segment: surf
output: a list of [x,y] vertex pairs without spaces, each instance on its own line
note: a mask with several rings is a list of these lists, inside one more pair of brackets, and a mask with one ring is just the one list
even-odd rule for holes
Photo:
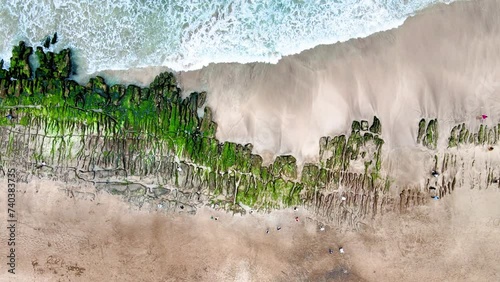
[[226,0],[215,3],[204,1],[107,0],[67,1],[1,0],[0,13],[3,23],[0,27],[0,56],[8,67],[11,48],[22,40],[33,46],[41,45],[46,36],[58,31],[60,43],[54,49],[72,48],[80,66],[80,72],[90,74],[105,70],[121,70],[140,67],[165,66],[175,71],[182,71],[198,69],[211,63],[234,62],[240,63],[257,62],[277,63],[283,56],[295,54],[319,45],[346,41],[353,38],[365,37],[376,32],[398,27],[410,16],[429,6],[444,1],[432,0],[422,0],[405,3],[397,0],[378,1],[358,0],[325,1],[277,0],[272,1],[258,0],[236,1]]

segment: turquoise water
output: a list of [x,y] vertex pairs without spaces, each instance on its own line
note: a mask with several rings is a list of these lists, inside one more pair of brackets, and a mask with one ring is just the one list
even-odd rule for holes
[[293,54],[320,44],[328,44],[369,35],[373,33],[399,26],[405,19],[421,9],[440,1],[436,0],[399,1],[395,0],[284,0],[280,1],[250,0],[233,1],[229,0],[209,1],[194,0],[188,1],[174,0],[0,0],[0,58],[8,60],[12,46],[20,40],[24,40],[33,45],[40,45],[46,36],[57,31],[60,41],[55,48],[73,47],[80,64],[80,72],[91,73],[103,70],[150,66],[166,66],[177,71],[196,69],[212,62],[277,62],[282,56]]

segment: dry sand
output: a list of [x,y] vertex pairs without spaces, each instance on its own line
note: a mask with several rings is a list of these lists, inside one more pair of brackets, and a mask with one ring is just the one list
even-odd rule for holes
[[[288,210],[265,215],[255,214],[243,217],[201,209],[196,216],[153,213],[132,209],[118,198],[107,194],[98,194],[93,200],[73,197],[65,189],[94,192],[91,188],[73,187],[62,183],[47,181],[37,181],[30,184],[18,184],[17,211],[19,218],[17,246],[18,266],[16,275],[12,276],[4,271],[0,274],[0,281],[98,281],[103,281],[104,276],[111,281],[232,281],[264,281],[277,280],[285,281],[316,276],[320,278],[335,267],[340,269],[345,263],[339,254],[328,255],[328,248],[339,248],[333,233],[323,232],[319,237],[316,233],[316,223],[305,220],[305,212]],[[337,275],[350,277],[354,274],[341,272]],[[304,219],[299,222],[294,221],[295,215]],[[5,213],[1,213],[1,221],[5,223]],[[80,275],[73,267],[82,267]],[[3,196],[0,204],[7,206]],[[218,216],[218,220],[211,220],[210,216]],[[2,231],[2,246],[6,236]],[[277,226],[283,227],[280,231],[275,230]],[[0,184],[6,187],[6,180]],[[6,257],[2,248],[2,257]],[[267,227],[271,233],[266,234]]]
[[[112,195],[101,194],[85,199],[71,197],[64,189],[95,191],[90,187],[76,187],[56,182],[34,180],[27,184],[18,184],[17,210],[20,219],[17,237],[18,275],[7,275],[5,263],[1,263],[0,281],[334,281],[499,281],[500,269],[497,260],[500,253],[500,194],[498,189],[477,190],[465,186],[439,201],[413,209],[402,215],[386,215],[367,226],[365,231],[357,233],[338,233],[333,226],[321,233],[315,221],[307,221],[305,211],[299,211],[302,221],[297,224],[293,219],[295,212],[288,210],[263,215],[233,216],[203,209],[195,216],[165,214],[136,210]],[[401,28],[340,44],[318,47],[295,56],[286,57],[278,64],[234,64],[212,65],[199,71],[180,74],[180,84],[188,91],[208,90],[208,103],[215,111],[215,118],[219,125],[218,138],[254,144],[255,152],[266,155],[269,162],[275,154],[292,153],[302,161],[315,160],[318,150],[318,140],[322,135],[345,133],[353,119],[371,119],[374,114],[382,119],[387,158],[386,167],[401,178],[422,173],[432,153],[414,148],[417,124],[420,117],[439,118],[441,132],[447,132],[453,124],[463,121],[477,126],[476,115],[486,112],[490,117],[487,123],[498,122],[500,111],[500,14],[500,1],[476,1],[437,6],[409,20]],[[465,159],[480,158],[477,163],[499,159],[497,152],[487,155],[478,148],[462,153]],[[131,71],[122,75],[121,81],[138,81],[139,72]],[[6,230],[1,239],[0,257],[6,260]],[[336,249],[343,245],[347,254],[328,254],[328,248]],[[155,75],[155,70],[142,77],[144,84]],[[6,212],[0,212],[0,221],[5,224]],[[6,207],[5,197],[1,196],[0,207]],[[210,220],[211,215],[221,217],[218,221]],[[446,134],[441,134],[441,144],[445,142]],[[284,228],[278,232],[274,228],[279,224]],[[268,226],[272,233],[264,234]],[[5,179],[0,186],[7,187]]]

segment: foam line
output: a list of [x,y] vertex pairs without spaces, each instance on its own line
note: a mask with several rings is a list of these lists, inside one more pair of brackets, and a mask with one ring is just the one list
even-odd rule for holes
[[76,1],[0,0],[0,13],[2,20],[0,27],[0,57],[8,62],[11,49],[21,39],[32,45],[39,45],[47,35],[57,31],[60,39],[59,48],[74,47],[83,73],[93,73],[104,70],[116,70],[150,66],[166,66],[177,71],[198,69],[212,62],[265,62],[276,63],[282,56],[294,54],[321,44],[328,44],[365,36],[401,25],[407,17],[424,8],[441,1],[435,0],[408,1],[405,5],[401,0],[374,1],[364,0],[352,0],[330,1],[320,0],[302,1],[298,0],[208,1],[183,1],[96,0]]

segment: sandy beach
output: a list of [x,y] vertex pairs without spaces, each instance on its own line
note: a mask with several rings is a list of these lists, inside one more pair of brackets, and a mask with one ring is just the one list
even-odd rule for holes
[[[476,131],[481,123],[477,116],[483,114],[490,116],[481,124],[494,125],[500,123],[500,1],[481,0],[434,6],[409,19],[399,28],[338,44],[319,46],[296,55],[285,57],[277,64],[212,64],[200,70],[177,73],[179,85],[185,93],[207,91],[207,105],[213,109],[219,140],[254,144],[253,153],[262,155],[268,164],[279,154],[294,154],[300,164],[318,161],[319,139],[323,136],[349,133],[352,120],[381,118],[384,149],[383,171],[393,177],[396,187],[422,185],[436,156],[452,152],[463,164],[458,173],[461,186],[439,201],[429,200],[426,204],[387,214],[367,223],[358,231],[341,230],[338,226],[328,224],[321,230],[322,223],[303,208],[235,216],[203,206],[195,215],[164,213],[152,207],[139,208],[91,186],[82,186],[32,177],[27,183],[19,183],[17,194],[19,221],[18,246],[19,265],[16,277],[0,272],[0,281],[199,281],[499,281],[500,225],[500,188],[495,186],[483,187],[486,166],[497,174],[500,161],[498,144],[490,152],[483,146],[466,145],[460,148],[447,149],[449,133],[454,125],[464,123]],[[164,67],[99,73],[114,82],[147,85]],[[420,118],[438,119],[440,133],[436,152],[415,143]],[[6,207],[5,198],[0,196],[0,205]],[[338,253],[341,246],[346,254]],[[5,212],[0,218],[5,223]]]
[[[363,232],[337,232],[337,226],[327,225],[324,231],[320,229],[322,225],[303,209],[296,211],[289,209],[268,214],[232,215],[207,208],[200,209],[195,215],[164,213],[157,211],[132,207],[115,196],[96,191],[93,187],[72,186],[66,183],[40,180],[18,185],[17,200],[19,223],[17,246],[18,263],[16,276],[1,272],[0,281],[89,281],[106,279],[113,281],[359,281],[497,281],[500,269],[496,261],[500,248],[497,243],[500,233],[498,201],[500,197],[497,189],[478,190],[462,189],[440,201],[433,201],[430,205],[413,208],[404,214],[388,214],[366,226]],[[337,252],[340,247],[345,249],[344,255]],[[0,204],[7,205],[3,197]],[[298,215],[300,222],[293,220]],[[2,212],[2,221],[6,220]]]

